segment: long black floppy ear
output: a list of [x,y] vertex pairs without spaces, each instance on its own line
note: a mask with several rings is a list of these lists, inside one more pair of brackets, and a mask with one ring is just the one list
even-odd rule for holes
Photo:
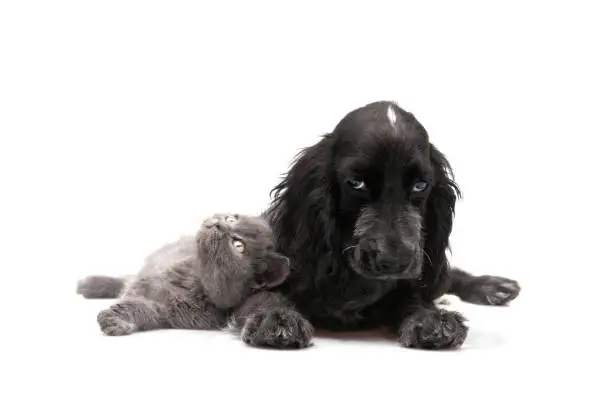
[[453,177],[453,171],[447,159],[434,145],[430,145],[430,160],[435,170],[435,182],[428,198],[425,217],[425,249],[427,256],[424,262],[425,273],[424,278],[427,282],[429,296],[433,299],[441,295],[447,290],[449,265],[446,252],[449,247],[449,239],[452,229],[456,200],[461,197],[461,192]]
[[281,244],[280,251],[284,253],[290,253],[293,260],[305,248],[312,248],[322,245],[332,246],[332,236],[335,229],[333,209],[333,176],[331,172],[333,157],[333,147],[335,138],[334,134],[327,134],[317,143],[302,150],[297,156],[282,181],[272,190],[273,200],[268,210],[268,215],[272,223],[276,228],[276,233]]
[[290,262],[288,258],[277,253],[269,253],[266,257],[255,277],[255,283],[254,285],[256,289],[267,288],[272,288],[279,285],[285,281],[290,271]]

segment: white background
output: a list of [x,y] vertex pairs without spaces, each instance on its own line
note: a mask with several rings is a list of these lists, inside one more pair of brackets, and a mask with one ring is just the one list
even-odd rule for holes
[[[609,153],[611,93],[610,14],[603,2],[429,2],[309,3],[272,2],[46,1],[22,1],[0,3],[0,160],[3,328],[2,367],[5,407],[73,403],[95,406],[333,406],[512,406],[525,401],[541,404],[579,401],[590,407],[607,405],[601,395],[605,375],[595,374],[591,366],[607,369],[610,323],[602,303],[609,283],[610,265],[603,260],[609,240]],[[429,352],[402,349],[393,341],[376,338],[315,338],[315,347],[299,352],[251,350],[227,333],[157,332],[112,339],[101,335],[94,317],[109,301],[84,301],[74,294],[76,280],[90,273],[122,274],[132,272],[150,249],[197,227],[201,218],[218,210],[257,213],[266,208],[269,193],[300,148],[313,144],[349,111],[377,99],[394,100],[417,116],[453,165],[465,198],[458,204],[452,242],[454,263],[475,273],[503,275],[519,280],[524,292],[509,308],[461,306],[473,327],[463,351]]]

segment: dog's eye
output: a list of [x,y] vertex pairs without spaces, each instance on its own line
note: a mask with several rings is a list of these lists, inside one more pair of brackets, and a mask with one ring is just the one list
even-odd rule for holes
[[347,182],[350,187],[356,190],[364,190],[365,188],[365,182],[361,180],[355,179],[349,179]]
[[241,253],[244,252],[244,244],[242,241],[235,239],[234,239],[232,243],[237,250],[237,251]]
[[412,190],[414,192],[421,192],[428,188],[428,183],[424,181],[418,181],[413,185]]

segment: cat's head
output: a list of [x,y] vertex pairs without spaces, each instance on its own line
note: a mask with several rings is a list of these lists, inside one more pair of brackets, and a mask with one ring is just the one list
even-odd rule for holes
[[261,217],[233,214],[216,214],[204,221],[197,235],[198,259],[200,266],[201,280],[207,294],[213,303],[220,307],[227,308],[234,307],[244,300],[251,294],[262,289],[275,287],[285,280],[289,272],[289,259],[275,251],[275,242],[273,233],[269,224]]

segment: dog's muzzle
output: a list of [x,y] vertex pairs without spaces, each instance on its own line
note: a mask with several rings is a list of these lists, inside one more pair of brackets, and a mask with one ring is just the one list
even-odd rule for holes
[[364,238],[360,241],[354,253],[354,260],[359,273],[372,278],[387,279],[415,279],[420,277],[421,271],[418,251],[416,246],[397,240],[374,239]]

